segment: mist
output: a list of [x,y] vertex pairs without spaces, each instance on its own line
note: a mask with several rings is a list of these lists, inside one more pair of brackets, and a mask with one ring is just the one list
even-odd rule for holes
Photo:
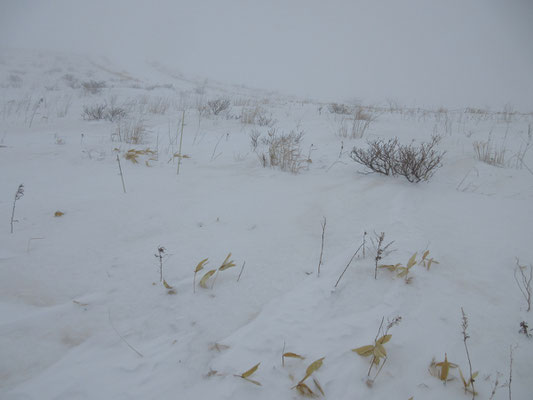
[[533,111],[533,2],[526,0],[503,1],[487,0],[458,1],[454,0],[438,1],[409,0],[359,1],[272,0],[267,2],[238,0],[216,1],[161,0],[157,1],[125,0],[106,1],[54,0],[47,1],[3,0],[0,4],[0,47],[61,51],[105,56],[133,70],[148,60],[154,60],[194,76],[328,101],[357,101],[372,103],[393,100],[406,105],[458,107],[470,106],[500,108],[508,104],[521,111]]

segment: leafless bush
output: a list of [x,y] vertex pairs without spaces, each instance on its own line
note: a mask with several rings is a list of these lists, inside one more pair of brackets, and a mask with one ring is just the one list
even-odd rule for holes
[[100,81],[90,80],[91,81],[86,81],[81,84],[81,85],[86,93],[95,94],[96,94],[100,93],[102,89],[106,87],[106,85],[104,81]]
[[89,106],[85,105],[83,108],[82,117],[85,120],[107,120],[113,122],[121,119],[126,117],[127,113],[125,109],[117,106],[113,104],[109,105],[106,103],[102,103],[100,104],[96,104]]
[[123,120],[118,122],[116,128],[115,132],[112,136],[113,139],[131,144],[142,144],[148,132],[143,120],[141,119],[135,121]]
[[428,181],[441,165],[444,152],[438,152],[435,148],[440,140],[440,136],[433,136],[429,143],[422,143],[417,146],[413,144],[405,145],[400,144],[398,138],[391,139],[387,141],[380,139],[368,141],[369,148],[363,149],[354,147],[349,156],[356,162],[365,166],[373,172],[394,176],[403,176],[410,182]]
[[304,131],[292,131],[288,134],[278,134],[275,128],[271,128],[268,132],[266,137],[260,139],[260,135],[256,132],[252,132],[251,137],[251,147],[258,156],[263,167],[279,167],[282,171],[286,171],[294,173],[298,173],[305,165],[305,160],[302,156],[301,146],[301,142],[304,135]]
[[333,103],[329,104],[328,109],[330,113],[339,114],[351,114],[352,110],[347,106],[344,104]]
[[230,106],[230,100],[222,98],[218,98],[220,99],[216,99],[208,101],[208,105],[211,111],[214,115],[218,115],[223,111],[228,110]]

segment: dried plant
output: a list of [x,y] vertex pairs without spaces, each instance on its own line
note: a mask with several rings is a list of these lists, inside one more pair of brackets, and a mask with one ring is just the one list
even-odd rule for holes
[[319,262],[318,266],[317,277],[321,276],[320,275],[320,269],[322,264],[324,245],[325,234],[326,222],[326,217],[323,217],[323,220],[321,224],[322,229],[321,244],[321,248]]
[[521,321],[520,324],[520,329],[518,332],[521,334],[525,335],[529,339],[533,337],[533,336],[531,333],[532,330],[533,332],[533,329],[530,329],[527,322],[525,321]]
[[239,375],[233,375],[235,376],[243,379],[247,381],[256,385],[261,386],[261,383],[257,381],[250,379],[249,377],[255,373],[259,367],[260,363],[258,363],[248,370]]
[[501,167],[506,166],[505,156],[506,150],[505,146],[495,147],[492,143],[490,139],[484,142],[478,141],[474,141],[473,145],[477,159],[490,165]]
[[205,258],[198,263],[194,271],[193,284],[193,293],[195,293],[196,281],[196,276],[199,271],[201,271],[208,262],[208,258]]
[[[320,369],[323,364],[324,357],[321,358],[313,362],[307,367],[305,375],[292,389],[296,389],[299,394],[305,397],[315,397],[317,396],[305,382],[313,373]],[[313,381],[317,390],[324,396],[325,396],[324,392],[318,380],[313,376]]]
[[[401,316],[398,316],[388,322],[384,330],[383,329],[384,318],[382,318],[378,331],[374,340],[374,344],[359,347],[351,350],[354,352],[363,357],[372,357],[371,363],[367,375],[367,384],[370,388],[372,386],[387,360],[387,352],[384,345],[391,340],[392,335],[388,333],[392,327],[399,324],[401,320]],[[377,368],[378,364],[380,366],[373,378],[370,377],[373,366]]]
[[166,249],[163,247],[158,245],[157,252],[154,256],[159,259],[159,263],[160,279],[161,284],[163,281],[163,259],[165,256]]
[[440,379],[444,383],[445,383],[454,379],[453,377],[449,375],[451,369],[458,368],[457,364],[449,362],[447,358],[447,354],[445,352],[445,359],[441,362],[437,362],[433,359],[429,367],[429,371],[431,375],[436,377]]
[[469,370],[470,376],[468,381],[464,378],[463,374],[460,368],[459,369],[460,375],[463,385],[466,394],[468,392],[472,394],[472,400],[477,394],[474,385],[475,379],[479,372],[472,372],[472,365],[470,355],[467,344],[467,341],[470,337],[467,332],[468,324],[468,319],[462,307],[461,308],[462,318],[462,322],[461,326],[462,328],[463,340],[469,366]]
[[[224,271],[228,269],[236,266],[236,265],[233,260],[230,260],[231,254],[232,253],[229,253],[221,265],[218,269],[213,269],[205,273],[201,279],[199,283],[199,285],[203,288],[207,289],[207,282],[211,276],[213,276],[215,273]],[[205,264],[202,264],[200,269],[199,270],[197,265],[197,271],[196,269],[195,273],[201,270]],[[211,286],[211,288],[213,288],[215,281],[214,279],[213,282]]]
[[14,231],[14,223],[19,221],[14,219],[15,213],[16,202],[21,199],[24,195],[24,185],[20,184],[15,194],[14,199],[12,210],[11,223],[10,222],[11,228],[11,235]]
[[251,145],[257,155],[263,167],[277,167],[284,171],[298,173],[307,163],[302,155],[301,142],[304,135],[304,131],[292,131],[288,134],[278,134],[275,128],[268,130],[267,136],[260,140],[261,149],[256,145],[260,136],[251,135]]
[[519,264],[519,259],[517,257],[516,262],[517,266],[515,268],[514,273],[514,277],[520,291],[524,297],[526,301],[527,305],[527,312],[529,312],[531,308],[531,298],[532,290],[531,283],[533,275],[533,267],[531,264],[529,267],[529,274],[527,266],[523,266]]
[[389,248],[395,241],[392,241],[385,245],[385,233],[381,232],[380,234],[374,233],[375,239],[371,238],[371,241],[374,247],[375,251],[375,269],[374,278],[377,279],[377,275],[378,265],[379,261],[383,258],[385,254],[388,254]]

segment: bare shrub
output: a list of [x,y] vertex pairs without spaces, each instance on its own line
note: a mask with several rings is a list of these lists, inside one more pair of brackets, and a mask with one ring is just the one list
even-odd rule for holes
[[81,84],[82,87],[86,93],[92,94],[96,94],[100,93],[102,89],[106,87],[106,85],[104,81],[100,81],[90,80],[91,81],[86,81]]
[[339,114],[345,114],[347,115],[352,113],[352,109],[344,104],[332,103],[328,105],[328,109],[330,113]]
[[85,105],[83,108],[82,117],[85,120],[107,120],[113,122],[121,119],[127,116],[126,110],[113,104],[109,105],[106,103],[102,103],[100,104],[96,104],[89,106]]
[[140,120],[134,121],[123,120],[117,123],[116,129],[112,137],[113,139],[131,144],[142,144],[148,132],[143,120],[139,119]]
[[263,167],[277,167],[284,171],[298,173],[305,165],[305,160],[302,156],[301,143],[304,133],[303,131],[292,131],[288,134],[278,134],[275,128],[271,128],[268,132],[266,137],[260,139],[260,135],[255,130],[251,135],[251,147],[257,155]]
[[107,104],[103,103],[101,104],[97,104],[90,106],[86,106],[88,105],[83,106],[82,118],[85,120],[101,120],[105,119]]
[[222,98],[212,100],[208,101],[208,105],[211,111],[214,115],[218,115],[223,111],[228,110],[230,106],[230,100]]
[[440,140],[440,136],[433,136],[431,141],[427,143],[422,143],[417,146],[413,144],[405,145],[400,144],[398,138],[391,139],[386,141],[380,139],[368,141],[369,148],[363,149],[354,147],[351,152],[350,157],[356,162],[365,166],[373,172],[394,176],[403,176],[410,182],[428,181],[441,165],[444,152],[438,152],[435,148]]

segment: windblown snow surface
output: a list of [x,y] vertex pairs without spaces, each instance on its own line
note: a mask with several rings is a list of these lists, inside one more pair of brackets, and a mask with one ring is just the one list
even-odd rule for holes
[[[351,138],[355,107],[347,104],[348,114],[337,114],[330,104],[186,77],[157,63],[125,68],[103,59],[91,60],[81,56],[1,50],[0,59],[0,393],[1,399],[301,399],[296,386],[312,362],[324,357],[322,366],[304,381],[316,396],[332,399],[467,399],[457,368],[452,368],[446,385],[437,376],[442,370],[429,364],[447,360],[458,365],[468,380],[470,372],[463,339],[461,307],[468,319],[467,342],[473,372],[480,371],[474,383],[479,399],[514,399],[531,399],[533,391],[533,340],[519,332],[522,320],[533,327],[533,317],[516,282],[517,261],[528,268],[533,262],[533,187],[532,114],[482,109],[430,110],[387,104],[357,108],[372,119],[362,138]],[[352,147],[367,147],[367,140],[398,138],[403,144],[428,142],[434,134],[442,136],[437,150],[446,152],[441,167],[429,181],[413,184],[403,178],[372,174],[349,158]],[[277,135],[302,132],[297,174],[262,165],[259,156],[274,129]],[[411,268],[408,281],[382,268],[374,280],[375,250],[370,241],[383,231],[390,246],[380,264],[405,264],[415,252],[418,263],[427,249],[436,261],[429,270],[418,264]],[[390,328],[386,362],[370,369],[372,357],[362,357],[351,349],[370,345],[397,316],[402,318]],[[122,109],[126,115],[113,121],[89,119],[83,110],[101,104]],[[475,145],[505,154],[502,165],[492,165],[477,158]],[[198,284],[205,272],[219,268],[229,252],[235,265],[210,277],[204,289]],[[135,126],[146,129],[140,143],[126,143],[120,135]],[[227,98],[230,107],[214,116],[207,101]],[[154,151],[137,157],[137,164],[125,158],[129,149]],[[15,194],[21,183],[25,193],[16,203],[12,234],[10,225]],[[366,235],[365,243],[336,287],[337,280]],[[158,248],[163,246],[162,273],[169,290],[160,281]],[[260,362],[258,369],[248,377],[262,385],[238,377]],[[326,221],[322,264],[318,273],[324,217]],[[209,261],[193,280],[196,265],[207,257]],[[179,174],[181,117],[185,115]],[[297,353],[306,359],[282,357],[283,352]],[[126,191],[122,187],[117,157],[121,165]],[[250,137],[260,135],[255,152]],[[512,351],[512,380],[509,384]]]

